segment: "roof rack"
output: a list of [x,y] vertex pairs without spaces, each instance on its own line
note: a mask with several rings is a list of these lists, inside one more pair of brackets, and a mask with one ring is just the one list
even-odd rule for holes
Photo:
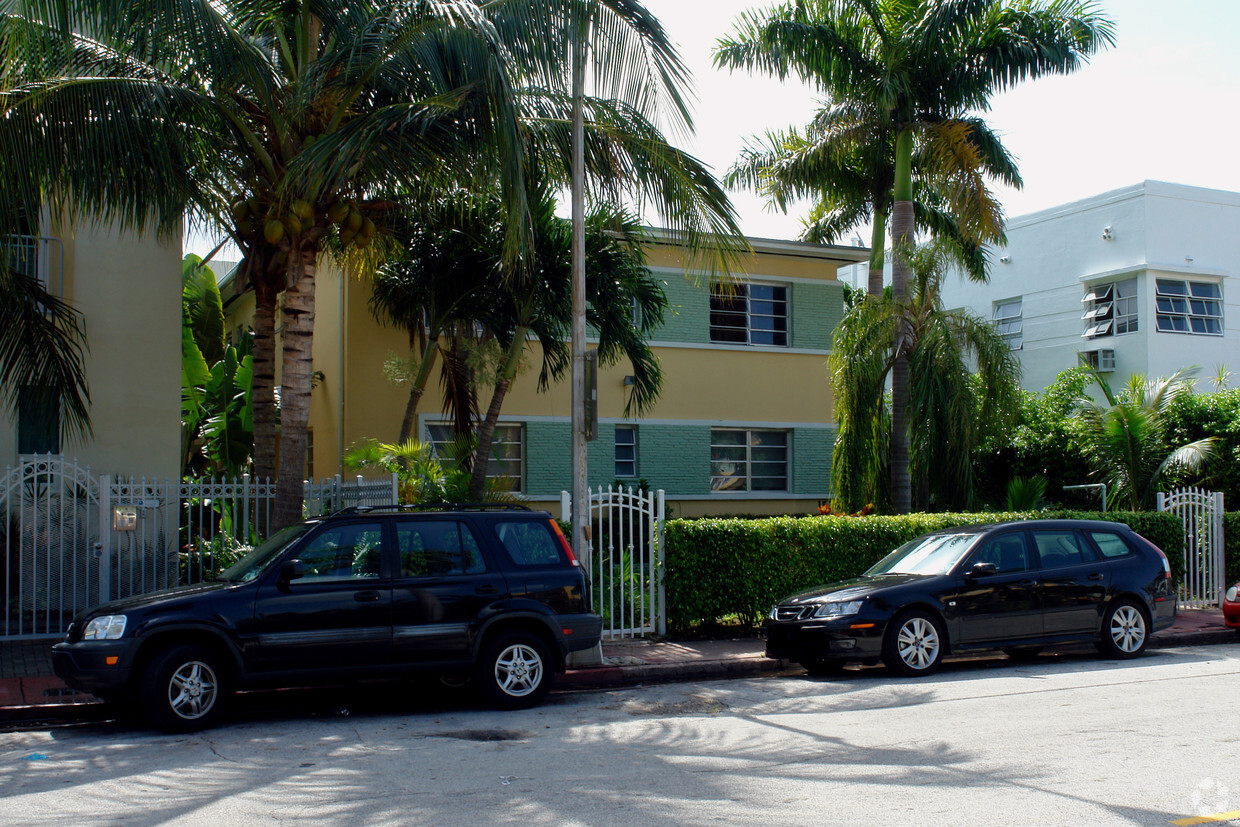
[[515,511],[530,512],[534,510],[524,504],[512,503],[486,502],[465,502],[463,503],[427,503],[371,506],[364,505],[347,507],[332,513],[331,517],[354,514],[365,514],[381,512],[448,511]]

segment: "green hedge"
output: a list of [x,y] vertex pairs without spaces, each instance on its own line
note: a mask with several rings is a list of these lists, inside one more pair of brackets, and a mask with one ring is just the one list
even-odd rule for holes
[[[959,525],[1032,518],[1103,519],[1125,523],[1163,549],[1180,549],[1184,538],[1181,523],[1170,514],[1119,512],[1106,513],[1057,511],[1034,514],[920,514],[900,516],[672,520],[666,523],[666,587],[669,627],[678,630],[737,617],[752,625],[758,623],[777,600],[824,583],[855,577],[899,544],[925,533]],[[1168,554],[1174,572],[1178,578],[1182,565],[1181,554]],[[1240,519],[1228,524],[1240,531]]]

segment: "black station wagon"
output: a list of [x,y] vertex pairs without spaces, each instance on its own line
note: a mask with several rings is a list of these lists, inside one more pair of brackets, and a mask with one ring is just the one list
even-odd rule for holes
[[763,627],[767,656],[795,660],[813,674],[830,674],[850,662],[883,663],[896,674],[915,676],[934,672],[947,654],[980,649],[1001,649],[1014,658],[1035,656],[1046,645],[1091,641],[1108,657],[1129,658],[1142,654],[1151,633],[1174,624],[1177,607],[1168,559],[1159,548],[1123,524],[1096,521],[1038,520],[947,529],[920,537],[895,549],[858,578],[823,586],[788,598],[773,607]]
[[594,647],[600,639],[601,617],[590,612],[586,580],[557,524],[549,514],[512,506],[439,506],[437,510],[361,507],[284,528],[212,581],[116,601],[88,610],[74,619],[63,642],[52,647],[55,672],[68,684],[108,700],[138,702],[155,724],[168,731],[192,731],[216,722],[232,689],[283,686],[426,671],[449,673],[471,672],[484,696],[498,708],[528,708],[543,699],[570,652]]

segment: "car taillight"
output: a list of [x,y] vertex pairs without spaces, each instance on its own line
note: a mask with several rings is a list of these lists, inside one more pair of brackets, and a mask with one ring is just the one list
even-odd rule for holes
[[571,564],[576,567],[580,565],[573,552],[571,545],[566,538],[556,520],[552,519],[549,522],[560,542]]

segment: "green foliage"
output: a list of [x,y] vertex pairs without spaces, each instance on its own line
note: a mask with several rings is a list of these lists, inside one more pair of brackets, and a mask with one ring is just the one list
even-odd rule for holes
[[1225,584],[1229,586],[1240,581],[1240,512],[1226,512],[1223,516],[1223,521],[1225,552]]
[[1046,488],[1046,478],[1040,475],[1030,477],[1013,476],[1009,482],[1007,492],[1007,512],[1030,512],[1039,510],[1043,507]]
[[1081,398],[1076,419],[1096,477],[1107,483],[1112,502],[1132,510],[1154,508],[1156,493],[1165,489],[1165,481],[1173,473],[1196,473],[1215,452],[1216,439],[1206,438],[1176,446],[1167,439],[1168,411],[1178,398],[1192,394],[1192,369],[1178,371],[1170,377],[1147,381],[1143,375],[1133,374],[1121,394],[1114,393],[1100,372],[1090,371],[1105,398],[1105,404],[1099,404],[1086,397]]
[[[1207,466],[1199,483],[1213,490],[1223,492],[1226,504],[1240,504],[1240,388],[1206,393],[1183,394],[1173,401],[1166,412],[1167,428],[1167,441],[1172,444],[1184,444],[1207,438],[1216,439],[1215,460]],[[1181,472],[1169,474],[1168,483],[1171,487],[1189,483],[1191,477]]]
[[[916,514],[900,516],[775,518],[756,520],[722,519],[676,520],[665,523],[666,551],[666,587],[669,626],[679,630],[733,616],[755,625],[778,600],[821,584],[856,577],[899,544],[925,533],[954,526],[1027,518],[1100,519],[1125,523],[1163,549],[1178,550],[1184,541],[1181,522],[1170,514],[1117,512],[1099,513],[1058,511],[1035,514]],[[1177,576],[1183,567],[1178,554],[1170,553],[1168,557]]]
[[[449,503],[470,501],[471,473],[466,462],[473,450],[471,440],[459,438],[443,456],[437,455],[430,444],[413,440],[398,445],[382,443],[372,438],[350,448],[344,456],[345,466],[351,470],[379,470],[398,473],[400,502],[405,503]],[[482,497],[486,501],[513,501],[513,496],[505,490],[499,481],[489,480]]]
[[1009,428],[1020,405],[1019,366],[1008,346],[990,322],[965,311],[944,309],[940,299],[941,280],[949,256],[945,245],[934,243],[918,248],[911,257],[914,276],[907,302],[868,298],[849,309],[835,334],[831,365],[838,429],[832,469],[841,510],[856,511],[867,503],[882,503],[890,428],[884,397],[886,382],[895,360],[898,333],[909,362],[907,422],[910,430],[911,466],[923,511],[932,501],[939,509],[969,506],[974,498],[973,452],[988,435]]
[[224,313],[215,275],[196,255],[187,255],[183,261],[182,341],[182,428],[183,474],[190,476],[239,476],[246,471],[253,451],[252,359],[250,336],[245,337],[237,346],[227,345],[224,336]]

